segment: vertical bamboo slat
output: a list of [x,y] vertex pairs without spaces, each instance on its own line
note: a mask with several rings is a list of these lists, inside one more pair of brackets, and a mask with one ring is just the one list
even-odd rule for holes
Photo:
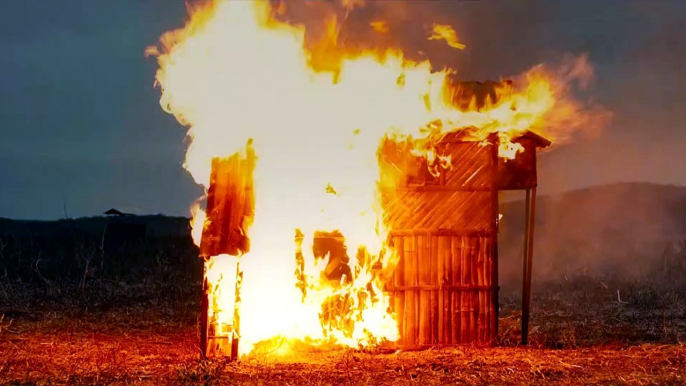
[[[460,336],[460,342],[463,343],[470,341],[468,336],[470,327],[469,312],[469,308],[470,304],[468,291],[460,291],[460,299],[461,303],[460,312],[461,327]],[[462,241],[462,246],[460,255],[461,267],[462,268],[460,281],[460,285],[464,287],[470,285],[470,273],[471,267],[469,263],[469,239],[463,236]]]
[[393,276],[395,292],[394,293],[394,310],[398,323],[398,329],[400,333],[400,344],[404,346],[404,330],[405,326],[404,321],[404,314],[405,291],[398,291],[397,288],[404,286],[404,267],[405,263],[404,252],[404,237],[394,237],[394,245],[397,246],[398,259],[399,259],[395,270]]
[[[423,345],[427,344],[429,340],[428,334],[429,330],[429,319],[430,311],[428,307],[429,299],[428,291],[424,290],[420,290],[418,293],[418,297],[417,301],[418,305],[418,344]],[[417,265],[418,285],[423,286],[427,286],[430,284],[427,280],[428,266],[428,257],[426,253],[425,245],[427,241],[424,236],[416,236],[417,240]]]
[[438,310],[437,317],[437,342],[445,342],[449,341],[449,337],[446,336],[447,328],[446,329],[445,317],[446,311],[445,292],[442,287],[445,283],[444,255],[445,243],[445,237],[438,235],[435,238],[437,243],[436,254],[436,261],[437,265],[436,272],[436,281],[439,287],[437,299],[437,306]]
[[[452,324],[453,326],[453,343],[461,343],[461,307],[462,305],[461,292],[455,291],[451,291],[453,300]],[[451,285],[457,286],[461,285],[461,255],[462,247],[461,245],[462,239],[458,237],[452,237],[452,254],[451,252],[453,269]]]
[[477,252],[478,256],[477,260],[478,274],[477,279],[479,287],[477,294],[478,313],[477,315],[478,319],[477,321],[479,328],[477,339],[478,342],[483,342],[486,336],[485,331],[486,305],[484,301],[484,295],[485,293],[483,276],[484,274],[484,268],[483,263],[485,256],[485,252],[483,246],[483,239],[478,237],[478,247]]
[[473,292],[474,296],[474,318],[476,335],[475,340],[479,342],[483,341],[482,336],[483,327],[482,324],[482,312],[483,308],[479,300],[482,291],[481,286],[482,282],[478,279],[481,274],[481,237],[475,237],[474,240],[475,245],[474,248],[474,274],[472,278],[474,284],[480,287],[478,290]]
[[[408,345],[412,345],[416,344],[415,325],[415,306],[416,308],[414,291],[405,291],[404,324],[405,339]],[[415,267],[414,236],[410,236],[408,237],[404,237],[404,256],[405,260],[404,271],[404,285],[407,286],[417,285],[414,280],[416,270]]]
[[437,289],[431,291],[430,307],[431,311],[431,320],[430,324],[431,328],[430,344],[436,344],[441,342],[439,328],[440,321],[439,310],[442,306],[442,304],[439,305],[440,281],[440,275],[438,274],[439,256],[438,244],[439,244],[439,235],[433,235],[429,237],[431,241],[430,246],[430,252],[429,254],[431,262],[431,266],[429,274],[431,285],[437,288]]
[[[487,289],[483,291],[484,321],[484,333],[483,340],[486,341],[490,340],[490,324],[491,310],[489,298],[489,290]],[[488,278],[488,271],[489,249],[489,240],[485,238],[482,240],[483,250],[482,254],[483,258],[481,266],[482,264],[483,285],[490,288],[490,281]]]

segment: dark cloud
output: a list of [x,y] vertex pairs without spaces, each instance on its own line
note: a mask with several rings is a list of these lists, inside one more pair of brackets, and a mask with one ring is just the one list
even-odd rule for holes
[[[199,191],[180,166],[183,158],[185,130],[158,107],[159,91],[152,88],[156,62],[143,56],[144,47],[154,43],[164,31],[182,26],[186,18],[183,1],[74,1],[64,2],[31,0],[3,2],[0,22],[0,216],[28,218],[53,218],[62,216],[62,205],[66,200],[71,215],[94,215],[114,205],[147,212],[184,213]],[[583,138],[541,156],[540,184],[545,192],[616,181],[645,181],[686,184],[686,165],[682,151],[686,144],[685,71],[682,64],[686,58],[686,2],[663,0],[657,2],[620,0],[484,1],[426,1],[418,2],[368,1],[366,6],[346,15],[338,7],[342,41],[352,45],[401,45],[411,58],[429,58],[436,67],[456,67],[460,79],[481,80],[516,75],[538,63],[558,61],[565,53],[588,53],[597,78],[585,94],[616,112],[613,124],[595,137]],[[292,11],[288,17],[313,27],[336,6],[322,2],[290,2]],[[428,23],[452,24],[467,49],[455,50],[440,41],[426,41]],[[373,32],[370,21],[387,19],[390,30],[387,36]]]

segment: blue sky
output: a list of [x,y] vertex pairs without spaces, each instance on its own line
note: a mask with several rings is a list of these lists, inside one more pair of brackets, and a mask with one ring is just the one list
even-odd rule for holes
[[[68,216],[96,215],[112,207],[144,213],[187,214],[190,203],[202,193],[181,167],[185,145],[185,130],[158,106],[159,91],[153,88],[156,61],[143,57],[144,47],[155,43],[163,31],[182,26],[187,15],[182,1],[139,0],[68,1],[28,0],[3,3],[0,21],[0,217],[46,219]],[[450,65],[466,80],[486,80],[519,73],[538,63],[558,61],[564,53],[588,53],[598,79],[586,93],[615,112],[614,124],[592,138],[579,138],[540,157],[540,190],[550,192],[618,181],[645,181],[686,185],[686,69],[686,1],[596,0],[480,1],[464,2],[372,2],[356,16],[362,18],[388,14],[405,26],[397,39],[407,50],[424,51],[436,66]],[[425,36],[414,32],[414,28],[433,21],[452,24],[467,47],[464,51],[445,50],[443,46],[426,43]],[[300,16],[308,24],[315,17],[306,13]]]

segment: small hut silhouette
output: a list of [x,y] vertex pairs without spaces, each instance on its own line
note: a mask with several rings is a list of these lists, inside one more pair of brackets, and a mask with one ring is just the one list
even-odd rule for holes
[[125,213],[113,208],[112,208],[103,213],[103,214],[107,216],[124,216],[131,215],[126,213]]
[[105,250],[110,252],[119,251],[121,252],[125,247],[139,244],[144,241],[147,231],[147,224],[133,214],[125,213],[116,209],[112,208],[103,213],[107,218],[105,229],[104,242]]

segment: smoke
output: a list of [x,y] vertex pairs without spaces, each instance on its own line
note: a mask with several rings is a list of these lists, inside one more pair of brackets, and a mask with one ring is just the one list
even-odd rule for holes
[[[523,73],[512,77],[516,84],[526,84],[531,77],[551,77],[558,100],[554,111],[538,129],[556,143],[553,152],[539,156],[541,190],[551,192],[617,180],[671,181],[684,168],[663,154],[677,154],[685,142],[683,134],[657,130],[656,120],[668,121],[675,127],[684,123],[674,104],[666,114],[655,114],[651,104],[669,105],[684,99],[681,68],[657,66],[658,59],[675,65],[684,45],[663,44],[683,30],[684,23],[668,24],[658,41],[636,47],[635,56],[628,56],[628,67],[635,66],[641,71],[611,74],[616,82],[612,95],[606,79],[599,91],[593,88],[601,76],[591,65],[593,55],[559,55],[559,50],[593,49],[593,44],[570,44],[571,37],[555,41],[554,51],[539,49],[545,41],[557,40],[542,33],[554,20],[551,8],[526,7],[526,12],[515,12],[512,4],[454,7],[452,14],[444,4],[401,2],[317,1],[273,1],[273,11],[280,20],[306,26],[306,44],[315,68],[335,71],[341,58],[368,50],[379,52],[394,48],[401,49],[409,60],[430,60],[436,70],[449,65],[457,70],[457,77],[463,80],[498,79],[502,74]],[[650,269],[662,254],[662,244],[686,234],[672,211],[653,207],[656,202],[671,208],[675,203],[657,193],[639,193],[639,187],[602,193],[593,189],[566,195],[555,195],[540,200],[536,242],[535,274],[545,278],[579,272],[598,274],[609,272],[638,275]],[[512,267],[512,277],[520,278],[523,223],[523,208],[520,203],[504,207],[501,268]],[[455,49],[442,40],[429,40],[435,23],[452,26],[465,49]],[[660,77],[665,70],[674,75],[671,84]],[[646,141],[646,132],[659,137],[658,143]],[[593,98],[600,91],[605,97],[602,104]],[[614,112],[621,106],[625,116],[614,117]],[[653,199],[642,199],[643,194],[656,194]],[[612,124],[614,135],[603,129]],[[610,96],[615,99],[611,105],[606,104]],[[505,37],[501,44],[491,43]]]
[[[578,134],[593,137],[597,137],[601,130],[609,125],[613,119],[614,113],[605,107],[595,102],[590,98],[586,99],[582,98],[583,91],[587,89],[594,79],[594,70],[586,54],[577,55],[565,54],[558,63],[536,65],[522,75],[514,76],[516,86],[525,87],[539,79],[545,79],[545,85],[551,88],[555,99],[552,107],[543,119],[530,129],[542,135],[552,141],[555,146],[570,141]],[[527,92],[537,92],[537,89],[531,89]]]
[[430,11],[434,7],[426,3],[421,13],[413,12],[416,7],[408,2],[366,2],[358,0],[316,1],[299,0],[289,1],[272,1],[272,7],[275,17],[290,24],[305,26],[305,43],[312,56],[311,63],[313,68],[325,71],[335,71],[343,58],[355,56],[364,52],[375,52],[382,56],[389,50],[402,51],[406,59],[413,61],[431,60],[424,51],[427,47],[439,46],[445,51],[454,51],[456,47],[464,47],[452,26],[445,24],[436,24],[435,15]]
[[[592,187],[559,194],[539,196],[536,219],[534,259],[534,282],[558,281],[581,276],[608,278],[641,279],[656,274],[666,274],[671,269],[684,269],[683,249],[686,236],[686,187],[639,183],[621,183]],[[502,204],[501,211],[504,215],[501,225],[500,246],[500,264],[501,280],[504,286],[516,286],[521,283],[524,230],[524,206],[522,200]]]

